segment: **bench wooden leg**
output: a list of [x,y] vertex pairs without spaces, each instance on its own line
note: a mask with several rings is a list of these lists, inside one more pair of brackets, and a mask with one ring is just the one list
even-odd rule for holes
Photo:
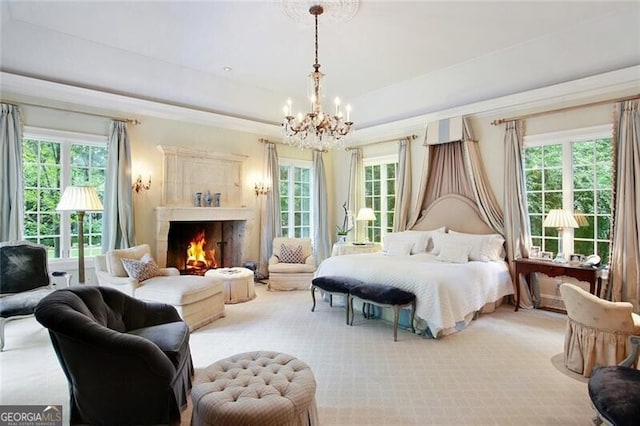
[[399,309],[400,309],[398,305],[394,305],[393,307],[394,311],[394,342],[397,341],[397,331],[399,315]]

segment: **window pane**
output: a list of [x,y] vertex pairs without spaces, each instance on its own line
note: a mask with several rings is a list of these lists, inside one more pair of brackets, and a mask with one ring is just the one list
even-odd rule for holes
[[544,185],[546,190],[562,190],[562,169],[558,168],[552,169],[545,169],[543,177],[544,181]]
[[593,164],[585,166],[574,166],[573,173],[573,185],[574,189],[588,189],[594,187],[594,171]]
[[543,147],[533,147],[529,148],[526,148],[525,152],[525,156],[524,169],[538,169],[542,168],[543,164]]
[[612,210],[611,209],[611,198],[612,194],[611,191],[604,191],[600,190],[602,191],[597,191],[597,210],[596,208],[598,214],[610,214]]
[[543,156],[544,160],[544,167],[548,168],[549,167],[562,167],[562,145],[558,144],[556,145],[550,145],[544,147],[544,152]]
[[593,241],[575,241],[574,244],[574,253],[586,255],[591,255],[594,251],[594,245]]
[[595,146],[594,141],[588,141],[584,142],[578,142],[574,143],[572,147],[573,163],[574,166],[587,166],[592,167],[595,160],[594,150]]
[[576,209],[581,211],[587,214],[594,214],[594,200],[592,191],[575,191],[574,194],[574,205]]

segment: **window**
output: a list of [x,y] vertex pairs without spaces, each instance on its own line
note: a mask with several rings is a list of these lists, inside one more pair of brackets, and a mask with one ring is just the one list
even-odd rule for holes
[[312,171],[311,162],[301,161],[295,162],[280,162],[280,184],[279,188],[280,192],[281,214],[281,231],[283,237],[312,238],[311,213]]
[[[59,213],[55,209],[63,190],[68,185],[90,185],[96,188],[101,199],[103,199],[107,155],[106,138],[92,135],[86,135],[41,129],[25,129],[23,144],[24,198],[25,203],[24,232],[25,239],[48,247],[48,259],[78,258],[78,242],[77,213]],[[102,212],[86,212],[85,217],[84,230],[85,254],[91,256],[101,254]]]
[[368,224],[366,239],[373,242],[381,242],[385,233],[393,231],[393,223],[395,203],[395,183],[396,179],[397,159],[395,155],[388,157],[379,157],[374,159],[366,160],[364,166],[364,188],[365,206],[373,209],[376,217],[376,221]]
[[573,252],[585,255],[598,254],[606,265],[609,259],[612,183],[612,163],[611,126],[599,126],[590,128],[529,137],[525,137],[524,164],[528,205],[533,245],[540,246],[542,250],[558,253],[558,230],[542,227],[545,215],[552,209],[570,209],[576,214],[584,214],[587,224],[576,229],[567,229],[563,231],[563,245],[566,258]]

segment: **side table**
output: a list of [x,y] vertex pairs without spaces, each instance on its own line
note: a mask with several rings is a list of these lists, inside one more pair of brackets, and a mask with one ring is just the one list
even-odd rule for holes
[[590,293],[596,295],[600,293],[601,281],[600,272],[597,268],[567,263],[556,263],[539,259],[525,258],[515,259],[516,295],[516,302],[515,311],[518,311],[520,299],[520,289],[519,280],[520,274],[524,275],[528,286],[530,290],[530,275],[533,273],[541,273],[551,277],[562,276],[566,276],[574,278],[580,281],[584,281],[590,283]]
[[374,243],[357,244],[351,243],[334,243],[332,250],[332,256],[337,256],[353,254],[373,253],[377,252],[381,250],[380,244]]

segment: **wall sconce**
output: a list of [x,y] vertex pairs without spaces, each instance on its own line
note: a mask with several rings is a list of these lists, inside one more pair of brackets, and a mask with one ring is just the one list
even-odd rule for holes
[[262,195],[266,195],[270,190],[270,186],[266,183],[261,181],[255,183],[255,190],[256,196]]
[[151,185],[151,178],[150,174],[149,174],[147,182],[145,184],[142,180],[142,176],[143,175],[139,174],[136,181],[135,182],[132,186],[132,189],[137,193],[139,193],[144,190],[149,190]]

